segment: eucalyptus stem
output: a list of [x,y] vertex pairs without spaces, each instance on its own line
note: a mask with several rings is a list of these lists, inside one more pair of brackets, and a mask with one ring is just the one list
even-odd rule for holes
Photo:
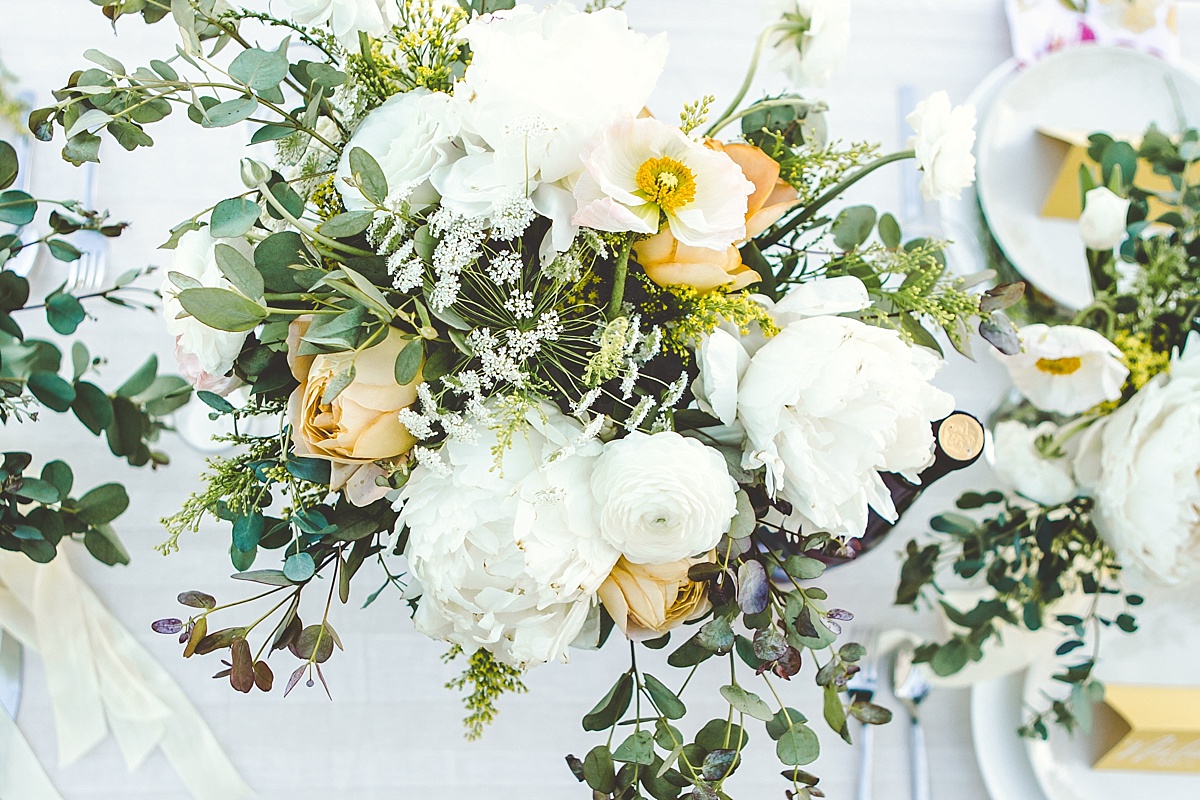
[[289,212],[273,194],[264,182],[256,186],[266,201],[288,222],[300,232],[331,249],[355,256],[371,257],[377,254],[345,245],[321,234],[301,221]]
[[819,210],[839,196],[856,183],[885,165],[915,157],[915,150],[905,150],[882,157],[847,177],[821,195],[783,226],[776,230],[775,234],[756,244],[763,250],[776,244],[801,225],[814,217]]
[[626,285],[629,261],[633,243],[633,238],[631,234],[623,243],[614,267],[614,285],[606,315],[606,320],[611,321],[620,316]]

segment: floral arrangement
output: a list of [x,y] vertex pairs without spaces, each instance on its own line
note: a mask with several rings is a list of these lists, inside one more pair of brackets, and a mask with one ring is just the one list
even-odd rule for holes
[[[968,493],[958,500],[959,509],[987,509],[979,515],[947,514],[934,518],[935,543],[910,542],[896,602],[938,601],[938,574],[947,567],[960,577],[986,580],[985,596],[969,611],[939,602],[957,631],[948,641],[926,645],[919,654],[939,674],[948,675],[985,656],[984,644],[1011,626],[1058,634],[1057,654],[1069,662],[1057,679],[1070,687],[1069,697],[1051,699],[1050,708],[1031,717],[1023,733],[1045,738],[1051,720],[1070,729],[1089,726],[1092,702],[1103,697],[1103,685],[1094,677],[1101,629],[1112,627],[1131,634],[1137,630],[1136,611],[1145,599],[1130,588],[1129,571],[1142,583],[1192,584],[1200,579],[1200,451],[1191,445],[1200,433],[1200,285],[1195,218],[1197,199],[1186,178],[1200,153],[1200,132],[1192,128],[1173,138],[1152,127],[1137,148],[1102,133],[1093,134],[1088,156],[1095,163],[1080,175],[1085,204],[1080,223],[1095,295],[1093,304],[1073,315],[1048,307],[1033,294],[1025,307],[1030,322],[1020,329],[1020,353],[1002,357],[1019,397],[999,411],[993,430],[994,468],[1008,492]],[[1140,160],[1147,171],[1170,178],[1171,191],[1150,191],[1136,184]]]
[[[179,636],[186,656],[223,651],[228,668],[217,674],[242,693],[274,686],[267,655],[286,649],[299,659],[284,689],[325,680],[323,667],[342,643],[329,617],[360,577],[408,602],[415,626],[465,660],[469,734],[478,735],[503,691],[520,691],[522,671],[619,637],[630,641],[631,663],[582,723],[608,740],[568,764],[598,797],[716,798],[740,762],[749,717],[766,727],[796,797],[820,796],[804,767],[818,757],[817,734],[776,688],[810,663],[824,694],[824,719],[849,740],[848,716],[878,724],[889,713],[841,694],[864,648],[836,642],[846,612],[813,583],[825,566],[810,554],[862,536],[870,508],[891,521],[897,516],[880,473],[915,476],[934,459],[931,424],[953,411],[953,398],[929,384],[941,361],[930,327],[965,349],[974,322],[1001,340],[1003,291],[982,299],[947,271],[939,241],[904,240],[897,220],[866,205],[827,211],[849,186],[883,165],[915,156],[928,198],[959,191],[973,179],[973,112],[935,94],[914,113],[914,150],[881,157],[872,146],[825,141],[822,106],[793,93],[745,102],[750,79],[721,115],[702,97],[668,123],[645,108],[668,57],[666,37],[636,34],[618,8],[419,0],[288,0],[289,19],[204,0],[182,0],[170,8],[184,39],[173,57],[132,70],[96,50],[49,107],[32,115],[39,136],[63,129],[68,160],[97,159],[103,132],[130,150],[153,144],[145,129],[179,107],[205,128],[252,122],[258,156],[240,161],[246,192],[198,213],[171,232],[175,261],[162,288],[181,365],[214,415],[232,417],[238,454],[212,462],[206,484],[167,525],[169,553],[208,516],[231,525],[234,578],[266,586],[260,595],[224,604],[198,590],[180,595],[192,618],[159,620],[155,629]],[[845,2],[788,2],[759,40],[794,77],[823,76],[844,47]],[[684,729],[682,690],[638,667],[638,651],[664,649],[676,637],[666,664],[688,674],[709,659],[728,660],[727,717]],[[213,620],[252,601],[265,606],[255,621],[216,629]],[[114,20],[139,10],[126,1],[103,7]],[[139,11],[151,23],[164,15],[149,3]],[[311,587],[320,605],[301,605]]]
[[[112,392],[95,383],[104,362],[91,354],[84,340],[71,344],[68,380],[62,375],[64,355],[56,342],[26,337],[21,322],[40,312],[53,333],[70,337],[89,316],[83,301],[99,299],[124,307],[154,310],[136,297],[140,289],[130,285],[143,273],[137,269],[121,275],[113,286],[88,294],[72,293],[65,275],[61,284],[44,297],[31,296],[30,265],[40,247],[50,256],[49,264],[71,264],[84,255],[69,239],[77,231],[93,231],[107,237],[118,237],[127,226],[77,202],[37,199],[15,185],[22,169],[16,147],[0,140],[0,221],[6,229],[0,237],[0,425],[34,424],[42,413],[72,413],[92,435],[105,437],[111,453],[131,465],[158,467],[170,462],[166,454],[153,447],[170,414],[188,401],[193,389],[179,376],[158,375],[157,359],[152,357]],[[52,561],[62,541],[79,540],[93,557],[108,565],[129,563],[129,556],[111,523],[127,510],[130,499],[121,483],[105,483],[76,496],[74,472],[65,460],[44,461],[34,473],[34,454],[22,450],[0,453],[0,548],[21,553],[37,563]],[[9,98],[0,84],[0,113],[15,119],[20,116],[20,103]],[[30,236],[27,228],[48,205],[48,231],[40,237]]]

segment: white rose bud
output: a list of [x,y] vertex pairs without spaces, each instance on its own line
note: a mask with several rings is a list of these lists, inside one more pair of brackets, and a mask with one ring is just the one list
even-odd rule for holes
[[264,184],[270,179],[271,169],[261,162],[248,158],[242,158],[240,166],[240,172],[243,183],[248,189],[255,189]]
[[973,105],[952,107],[947,93],[943,91],[935,93],[920,103],[906,119],[916,133],[909,142],[923,175],[919,187],[925,200],[932,201],[947,197],[959,198],[962,190],[974,183],[976,160],[972,152],[975,139],[976,110]]
[[1117,195],[1105,187],[1098,187],[1087,192],[1085,198],[1085,206],[1079,221],[1080,235],[1088,249],[1096,251],[1110,251],[1122,243],[1126,237],[1127,221],[1130,201]]

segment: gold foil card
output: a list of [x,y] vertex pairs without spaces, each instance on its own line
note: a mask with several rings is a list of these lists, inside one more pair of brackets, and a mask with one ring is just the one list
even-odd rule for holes
[[1121,770],[1171,772],[1200,772],[1200,688],[1127,686],[1109,684],[1106,688],[1104,703],[1114,714],[1102,733],[1109,734],[1110,747],[1101,747],[1102,754],[1094,766],[1096,770]]

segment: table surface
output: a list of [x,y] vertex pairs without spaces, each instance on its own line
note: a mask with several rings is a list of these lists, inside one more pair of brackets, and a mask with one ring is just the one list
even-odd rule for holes
[[[562,763],[567,752],[582,755],[596,742],[578,723],[627,663],[623,648],[577,653],[569,666],[545,666],[528,674],[529,695],[503,699],[500,718],[479,743],[463,741],[459,696],[441,686],[458,672],[439,660],[446,648],[413,632],[401,602],[391,594],[360,612],[369,584],[331,617],[348,649],[326,667],[334,700],[318,689],[244,696],[208,677],[218,668],[214,660],[183,660],[173,639],[151,633],[151,620],[180,613],[173,597],[182,589],[203,589],[223,600],[242,596],[246,585],[229,581],[228,531],[215,526],[183,538],[181,553],[164,558],[151,549],[166,536],[156,520],[178,508],[203,466],[203,457],[174,437],[165,441],[174,463],[158,473],[128,469],[108,458],[100,441],[78,442],[82,427],[51,419],[34,427],[10,427],[0,431],[0,445],[36,447],[39,459],[66,456],[79,467],[80,483],[125,480],[135,500],[118,528],[133,557],[131,566],[107,570],[77,551],[71,559],[122,622],[156,655],[193,699],[247,780],[262,798],[563,798],[587,796]],[[829,101],[831,130],[836,138],[901,145],[902,95],[919,98],[943,88],[958,102],[1010,53],[1001,0],[854,0],[854,39],[845,63],[823,96]],[[98,204],[135,223],[113,247],[113,272],[149,264],[169,266],[170,254],[155,249],[176,222],[240,190],[236,162],[248,137],[245,129],[203,130],[176,116],[150,130],[159,145],[129,155],[106,141]],[[636,28],[648,33],[669,29],[673,54],[652,107],[671,117],[682,102],[713,92],[722,104],[738,85],[763,18],[762,0],[630,0],[627,10]],[[44,103],[93,46],[135,65],[174,50],[170,23],[147,27],[135,18],[122,22],[118,36],[88,0],[6,1],[0,57]],[[69,768],[58,768],[53,725],[43,674],[31,656],[19,724],[66,799],[171,800],[188,797],[166,761],[157,753],[135,774],[128,774],[112,739]],[[852,610],[863,624],[935,632],[934,618],[890,605],[903,543],[966,485],[991,486],[986,467],[979,466],[944,481],[925,495],[883,547],[823,580],[834,604]],[[972,747],[966,691],[938,690],[927,701],[925,714],[935,798],[986,799]],[[116,381],[152,352],[171,365],[170,342],[158,317],[100,308],[108,381]],[[985,356],[975,365],[953,356],[939,382],[959,397],[959,407],[983,415],[993,403],[999,381],[995,361]],[[877,730],[876,795],[883,800],[908,797],[907,726],[895,724]],[[814,768],[830,798],[854,797],[855,751],[817,724],[825,751]],[[785,786],[758,732],[747,766],[728,785],[736,798],[782,797]],[[45,197],[77,194],[82,177],[59,161],[58,144],[35,147],[35,189]],[[908,165],[873,175],[856,193],[882,208],[901,209],[904,185],[915,179]],[[819,698],[808,670],[786,687],[788,703],[819,717]],[[706,684],[687,691],[698,723],[707,697],[716,717],[718,676],[702,673]],[[765,90],[782,90],[783,80],[764,70],[756,85]]]

